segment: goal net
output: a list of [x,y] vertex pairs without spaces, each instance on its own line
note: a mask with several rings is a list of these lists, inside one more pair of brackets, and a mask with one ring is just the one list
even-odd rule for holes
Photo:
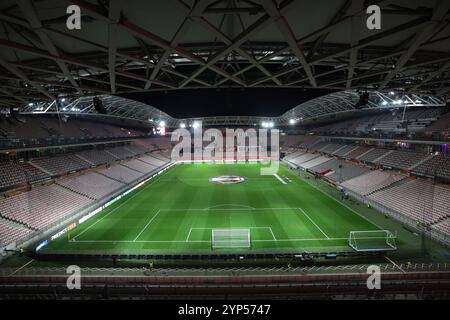
[[349,246],[353,248],[356,251],[362,252],[375,251],[379,251],[396,250],[396,236],[387,230],[378,230],[374,231],[350,231],[349,238]]
[[227,248],[250,248],[251,246],[250,233],[250,229],[212,229],[212,249]]

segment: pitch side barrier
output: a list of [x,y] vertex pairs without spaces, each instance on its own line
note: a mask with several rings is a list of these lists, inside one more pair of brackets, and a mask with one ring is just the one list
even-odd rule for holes
[[179,267],[193,267],[207,264],[213,266],[217,265],[238,266],[243,266],[247,265],[256,266],[276,266],[289,264],[306,265],[314,265],[315,262],[338,259],[342,262],[349,260],[360,259],[367,260],[380,259],[388,253],[387,251],[357,252],[353,250],[338,252],[299,252],[285,253],[266,251],[263,253],[214,253],[164,254],[160,253],[156,254],[105,254],[100,252],[96,253],[37,253],[35,258],[44,261],[53,261],[76,262],[80,263],[87,262],[91,263],[96,262],[113,266],[120,262],[121,267],[126,265],[128,261],[131,265],[136,266],[136,262],[146,266],[148,265],[148,261],[163,263],[166,267],[174,266]]

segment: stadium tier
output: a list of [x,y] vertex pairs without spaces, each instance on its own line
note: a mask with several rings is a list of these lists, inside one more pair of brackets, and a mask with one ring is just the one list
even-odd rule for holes
[[362,195],[368,195],[372,193],[390,186],[391,185],[406,178],[406,176],[378,170],[374,170],[367,173],[344,182],[342,184],[343,187]]
[[389,167],[400,169],[408,170],[430,157],[429,154],[410,151],[404,151],[398,150],[400,151],[395,151],[380,159],[379,163],[384,166]]
[[305,169],[308,169],[316,166],[326,162],[330,161],[330,158],[323,156],[318,156],[308,161],[301,163],[300,166]]
[[121,164],[133,170],[143,173],[145,173],[153,171],[153,170],[158,167],[147,163],[140,158],[136,159],[134,159]]
[[359,157],[358,160],[365,162],[372,163],[378,162],[379,161],[388,154],[393,152],[392,150],[382,149],[373,149],[364,154]]
[[117,158],[110,153],[106,151],[107,149],[103,150],[99,149],[98,150],[94,149],[95,150],[90,150],[82,151],[75,154],[83,160],[91,164],[96,166],[104,164],[112,163],[118,160],[117,159]]
[[85,161],[78,157],[74,155],[57,155],[59,156],[46,157],[34,159],[30,160],[30,164],[43,171],[48,173],[53,176],[67,174],[67,173],[79,171],[90,167],[91,165],[89,162]]
[[139,178],[142,174],[123,165],[119,164],[115,164],[109,167],[97,170],[100,174],[104,175],[117,181],[125,184],[134,181]]
[[118,159],[123,159],[130,158],[136,155],[137,154],[133,151],[132,151],[126,147],[116,147],[118,148],[109,149],[106,151]]
[[291,159],[290,162],[291,162],[299,166],[303,163],[304,163],[318,157],[320,155],[315,154],[308,153],[304,154],[301,154],[296,157]]
[[334,181],[338,182],[342,182],[353,178],[361,175],[369,171],[367,167],[360,165],[354,164],[350,162],[336,159],[334,159],[310,168],[310,170],[319,174],[323,173],[326,177]]
[[7,221],[1,221],[0,219],[0,247],[2,247],[10,244],[21,239],[26,237],[32,233],[32,230],[29,229],[22,226],[15,225]]
[[441,155],[436,155],[425,161],[413,169],[413,172],[420,175],[431,176],[431,177],[435,176],[447,179],[450,179],[450,155],[445,155],[439,154]]
[[363,147],[359,146],[361,147],[356,148],[346,155],[346,158],[353,159],[358,159],[362,156],[367,153],[372,149],[368,147]]
[[34,167],[28,163],[24,162],[0,162],[0,188],[6,188],[16,186],[20,184],[27,183],[34,184],[43,182],[49,179],[49,176],[45,173]]
[[36,230],[43,229],[60,220],[67,217],[91,203],[91,199],[73,192],[55,184],[52,185],[38,186],[27,192],[22,193],[6,198],[0,199],[0,205],[2,209],[1,213],[1,217],[22,224],[27,227]]
[[450,197],[450,189],[440,187],[419,179],[406,180],[395,186],[370,194],[369,198],[416,221],[430,225],[450,217],[450,204],[448,200]]
[[351,153],[353,151],[357,149],[358,147],[354,145],[345,145],[342,147],[332,153],[337,156],[344,157]]
[[[118,165],[114,165],[106,169],[101,169],[97,171],[100,173],[92,172],[87,172],[79,175],[61,179],[56,181],[57,184],[76,193],[95,200],[100,199],[113,192],[123,186],[122,180],[129,178],[125,182],[137,179],[140,175],[136,174],[131,177],[125,176],[125,174],[122,166]],[[110,174],[112,179],[106,177],[105,172]],[[121,182],[119,182],[113,177],[120,177]]]

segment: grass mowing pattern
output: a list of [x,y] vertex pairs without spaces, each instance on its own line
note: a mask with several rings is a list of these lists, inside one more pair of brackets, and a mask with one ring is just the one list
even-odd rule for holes
[[[281,166],[278,175],[282,178],[288,177],[291,181],[284,185],[276,176],[260,176],[260,164],[241,163],[240,164],[188,164],[178,165],[125,197],[90,220],[70,231],[70,234],[52,242],[41,251],[45,253],[57,252],[72,253],[82,252],[97,253],[211,253],[211,229],[246,228],[251,229],[251,249],[221,249],[217,252],[259,252],[264,250],[272,252],[350,250],[348,239],[349,231],[380,230],[375,225],[301,180],[286,168]],[[234,175],[246,177],[246,181],[239,184],[226,185],[211,183],[209,179],[223,175]]]

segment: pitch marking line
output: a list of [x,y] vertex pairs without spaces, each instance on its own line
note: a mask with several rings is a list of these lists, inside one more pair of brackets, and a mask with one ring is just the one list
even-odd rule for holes
[[270,211],[285,210],[289,210],[294,211],[298,208],[291,208],[293,207],[285,208],[258,208],[243,206],[246,208],[216,208],[212,207],[204,208],[196,208],[180,209],[172,208],[164,209],[160,209],[160,211],[166,212],[175,211],[179,212],[180,211],[195,211],[199,212],[206,211],[265,211],[272,210]]
[[161,210],[158,210],[157,212],[148,222],[140,232],[135,238],[133,241],[133,242],[137,242],[136,241],[145,230],[153,221],[159,214]]
[[327,239],[329,239],[328,235],[312,220],[309,216],[302,208],[297,208],[302,211],[302,212],[316,227]]
[[157,178],[162,176],[160,175],[158,175],[154,180],[142,189],[140,190],[129,198],[127,199],[117,207],[112,210],[108,213],[96,221],[88,227],[78,234],[74,236],[71,240],[71,241],[75,241],[77,237],[78,237],[83,234],[87,231],[92,227],[105,218],[120,208],[130,200],[132,199],[145,190],[159,179]]
[[282,184],[286,184],[288,183],[284,181],[278,174],[274,174],[274,175]]
[[[275,236],[271,227],[237,227],[231,229],[268,229],[270,232],[273,238],[273,240],[266,240],[269,241],[277,241],[276,237]],[[206,227],[192,227],[194,228],[190,228],[189,232],[185,241],[186,242],[196,242],[193,240],[189,240],[192,230],[211,230],[216,228]],[[251,240],[254,241],[256,240]]]
[[251,210],[256,209],[250,206],[238,204],[220,204],[218,205],[217,205],[209,207],[202,209],[203,210],[207,211],[212,209],[215,210],[235,210],[234,208],[230,208],[226,209],[227,208],[220,209],[218,208],[223,207],[235,207],[246,208],[247,210]]
[[[116,240],[118,241],[112,240],[80,240],[76,243],[186,243],[187,240],[135,240],[137,241],[129,240]],[[307,242],[308,241],[325,241],[348,240],[348,238],[302,238],[298,239],[283,239],[269,240],[271,239],[263,240],[264,239],[258,240],[252,240],[252,242],[299,242],[303,241]],[[211,240],[189,240],[187,243],[211,243]]]
[[365,220],[371,224],[375,226],[380,230],[384,230],[385,229],[381,227],[377,224],[373,222],[363,215],[359,213],[352,208],[351,207],[335,198],[326,192],[321,190],[313,184],[311,182],[311,184],[307,182],[298,176],[298,179],[302,182],[312,187],[321,193],[325,195],[329,198],[340,204],[345,207],[352,212]]

